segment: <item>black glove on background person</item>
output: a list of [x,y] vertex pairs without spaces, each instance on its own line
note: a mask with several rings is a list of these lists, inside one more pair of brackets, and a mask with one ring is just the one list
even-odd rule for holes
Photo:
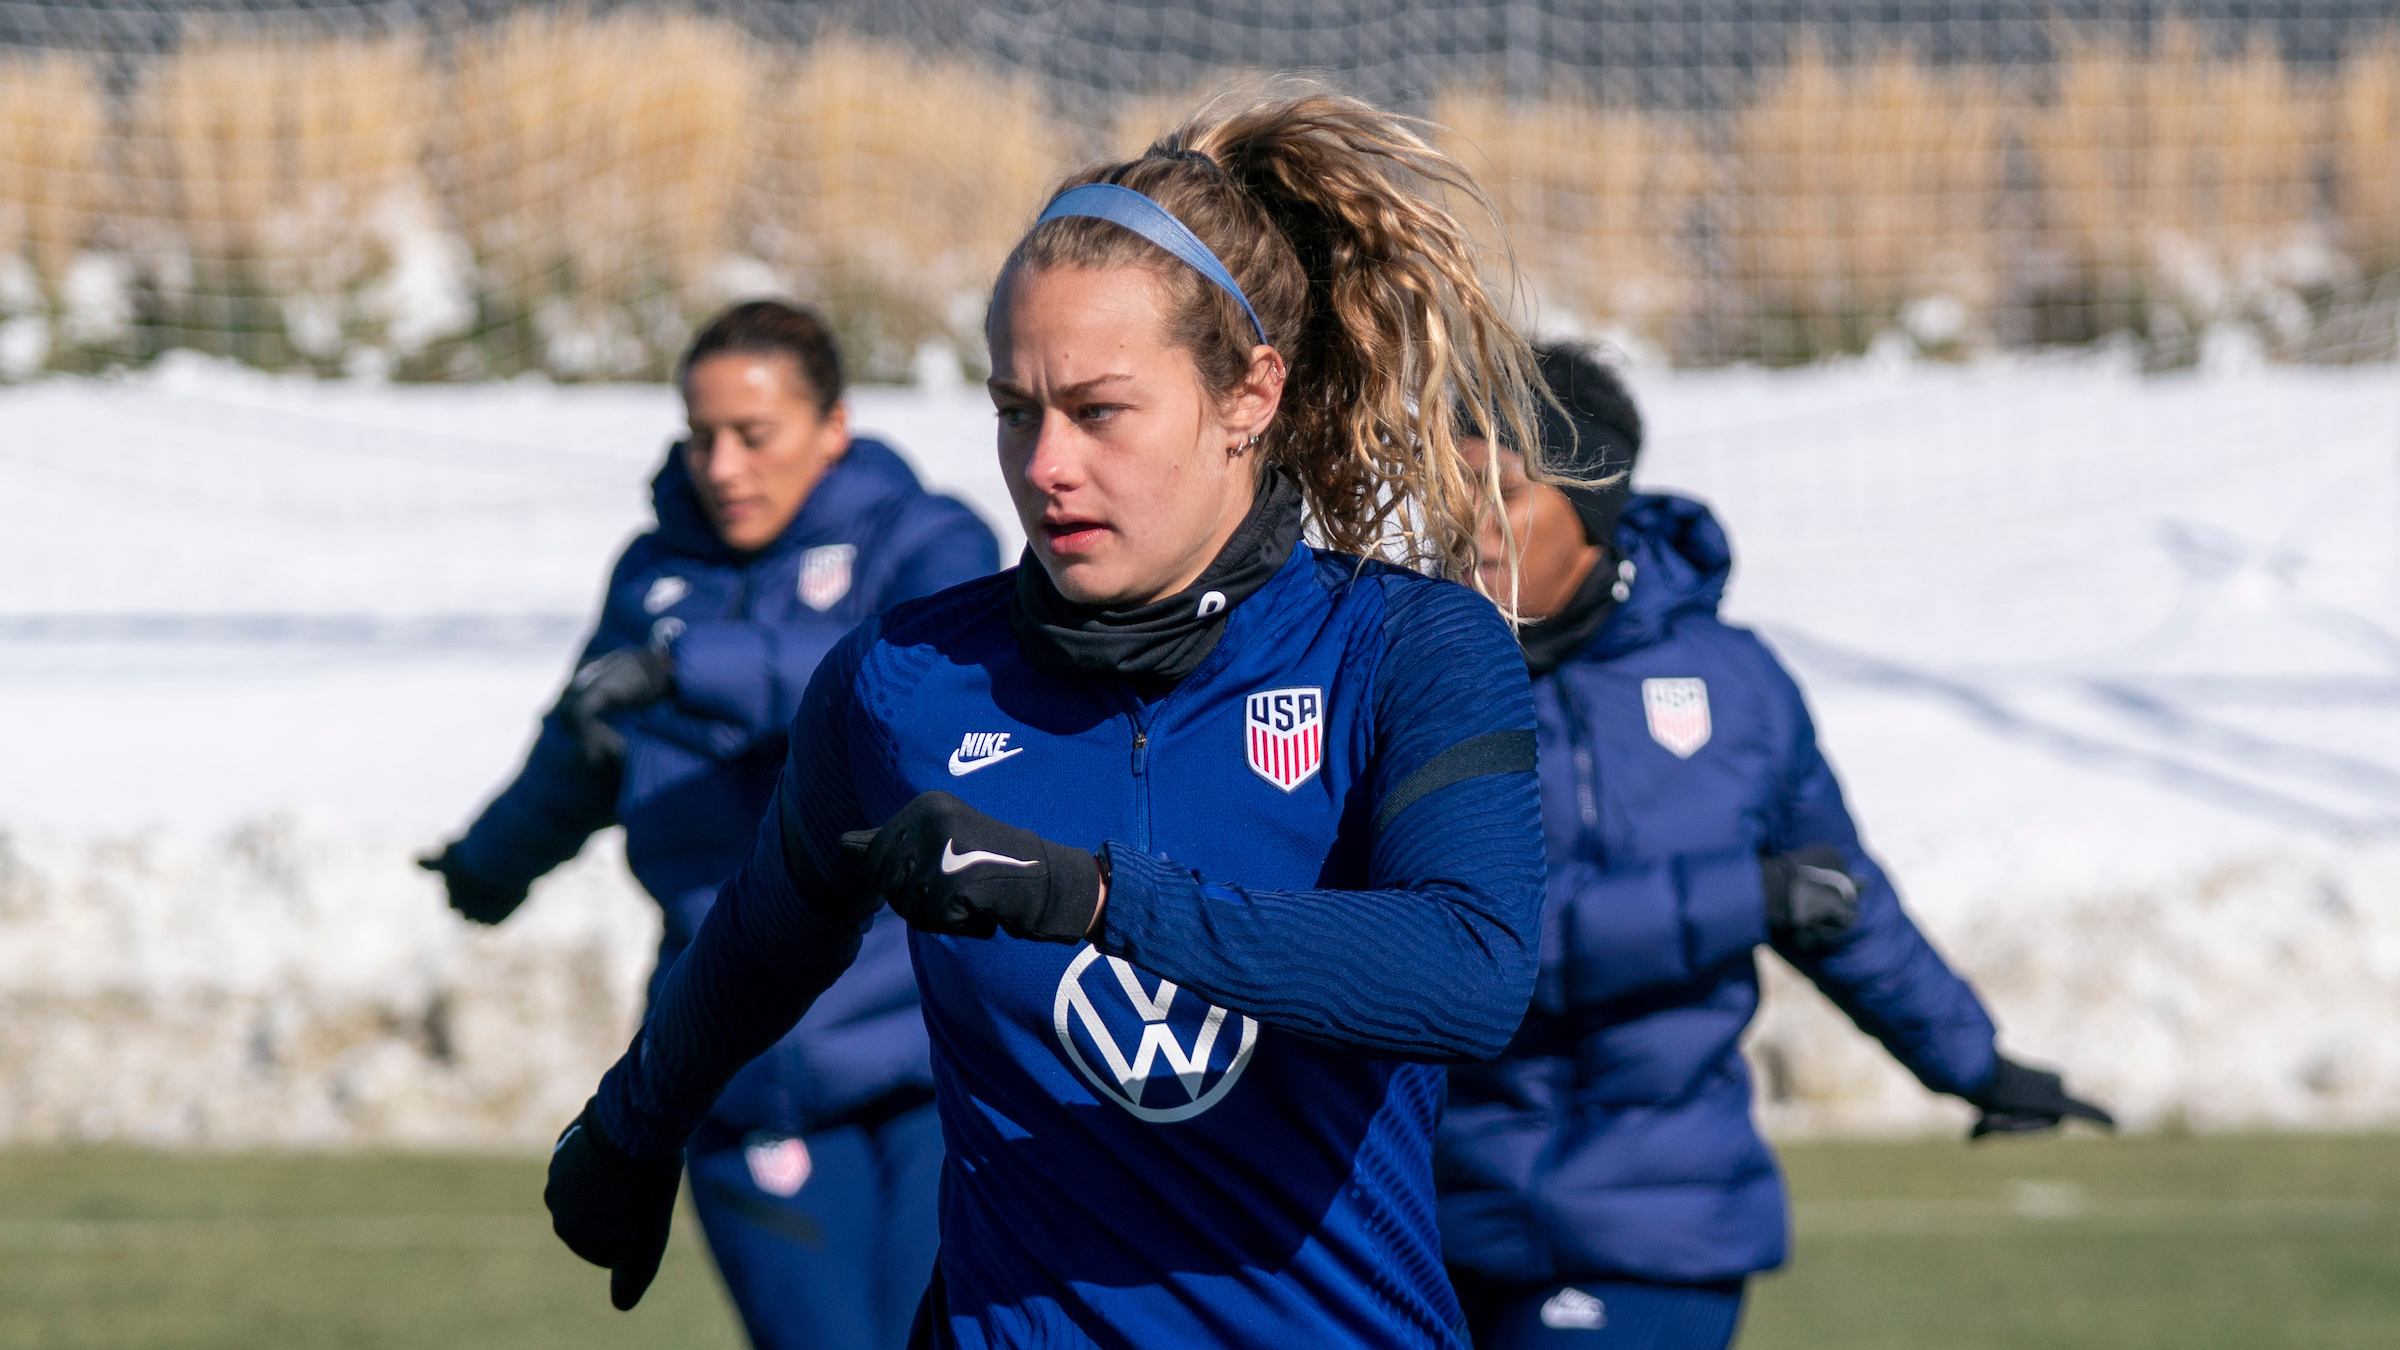
[[571,679],[562,702],[565,724],[588,765],[600,767],[622,761],[628,748],[624,736],[602,719],[609,713],[644,706],[670,696],[674,689],[672,662],[664,652],[650,647],[628,647],[603,655],[579,669]]
[[2000,1056],[1990,1080],[1964,1098],[1983,1112],[1970,1131],[1971,1140],[1995,1133],[2027,1133],[2058,1127],[2067,1116],[2079,1117],[2113,1130],[2115,1123],[2111,1115],[2101,1107],[2065,1094],[2060,1074],[2028,1067]]
[[1777,948],[1810,955],[1830,948],[1856,921],[1859,905],[1858,887],[1846,871],[1843,852],[1830,846],[1814,845],[1791,852],[1762,856],[1761,867],[1769,939]]
[[471,922],[495,926],[508,918],[527,896],[526,886],[508,887],[487,882],[470,871],[459,856],[457,843],[452,842],[438,855],[417,858],[417,865],[422,869],[439,874],[444,879],[449,907]]
[[682,1167],[680,1156],[656,1162],[634,1160],[609,1141],[598,1126],[594,1098],[562,1134],[553,1151],[543,1198],[558,1237],[580,1258],[611,1270],[611,1303],[622,1312],[633,1308],[654,1279],[668,1242]]
[[1099,859],[1092,853],[1051,843],[1035,833],[999,822],[945,791],[921,793],[877,830],[845,832],[840,844],[852,857],[863,857],[874,888],[912,927],[939,934],[984,938],[1001,928],[1020,938],[1067,943],[1082,941],[1092,925],[1100,901],[1102,877]]

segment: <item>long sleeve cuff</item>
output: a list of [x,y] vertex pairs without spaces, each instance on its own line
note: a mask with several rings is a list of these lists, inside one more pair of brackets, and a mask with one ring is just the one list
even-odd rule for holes
[[1113,842],[1106,846],[1112,884],[1097,947],[1227,1007],[1319,1042],[1378,1057],[1437,1062],[1490,1057],[1505,1046],[1524,1013],[1536,964],[1519,940],[1478,919],[1473,893],[1450,885],[1411,889],[1273,891],[1210,883],[1179,864]]

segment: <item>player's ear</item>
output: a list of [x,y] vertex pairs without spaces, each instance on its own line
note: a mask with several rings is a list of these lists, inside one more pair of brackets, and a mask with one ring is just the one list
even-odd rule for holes
[[1236,387],[1226,411],[1226,423],[1246,438],[1262,434],[1279,410],[1287,372],[1283,358],[1273,347],[1261,344],[1252,349],[1249,369]]

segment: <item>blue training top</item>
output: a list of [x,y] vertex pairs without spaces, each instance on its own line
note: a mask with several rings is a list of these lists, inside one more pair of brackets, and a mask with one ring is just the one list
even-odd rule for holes
[[1449,749],[1531,741],[1530,689],[1513,639],[1490,603],[1461,586],[1301,546],[1265,586],[1234,608],[1216,648],[1172,691],[1146,702],[1123,680],[1042,674],[1022,656],[1007,621],[1015,577],[1004,573],[892,610],[844,640],[813,679],[792,730],[790,755],[755,849],[664,986],[648,1024],[600,1088],[600,1125],[637,1156],[671,1156],[735,1068],[793,1023],[857,950],[865,878],[836,842],[934,787],[1059,842],[1104,851],[1112,872],[1102,937],[1090,945],[912,935],[946,1139],[940,1343],[967,1346],[1464,1346],[1459,1311],[1441,1266],[1429,1157],[1447,1061],[1497,1054],[1522,1018],[1538,963],[1542,867],[1536,781],[1523,752],[1467,765],[1476,776],[1417,772]]

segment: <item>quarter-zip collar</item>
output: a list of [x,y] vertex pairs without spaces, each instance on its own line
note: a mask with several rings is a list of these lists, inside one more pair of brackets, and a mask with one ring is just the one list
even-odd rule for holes
[[1546,674],[1582,650],[1608,620],[1620,599],[1615,591],[1625,583],[1612,550],[1603,549],[1569,601],[1556,614],[1522,626],[1516,633],[1530,674],[1534,679]]
[[1556,667],[1562,673],[1582,663],[1604,661],[1665,641],[1683,614],[1714,614],[1720,605],[1733,563],[1729,541],[1707,506],[1689,499],[1665,494],[1642,494],[1632,497],[1620,519],[1615,538],[1615,556],[1633,567],[1627,596],[1614,606],[1591,639]]
[[1020,562],[1008,621],[1028,661],[1048,673],[1116,675],[1156,690],[1190,675],[1217,645],[1231,612],[1267,584],[1292,557],[1303,528],[1301,493],[1280,470],[1270,469],[1247,515],[1202,575],[1185,589],[1142,605],[1117,610],[1078,604],[1063,596],[1028,547]]

